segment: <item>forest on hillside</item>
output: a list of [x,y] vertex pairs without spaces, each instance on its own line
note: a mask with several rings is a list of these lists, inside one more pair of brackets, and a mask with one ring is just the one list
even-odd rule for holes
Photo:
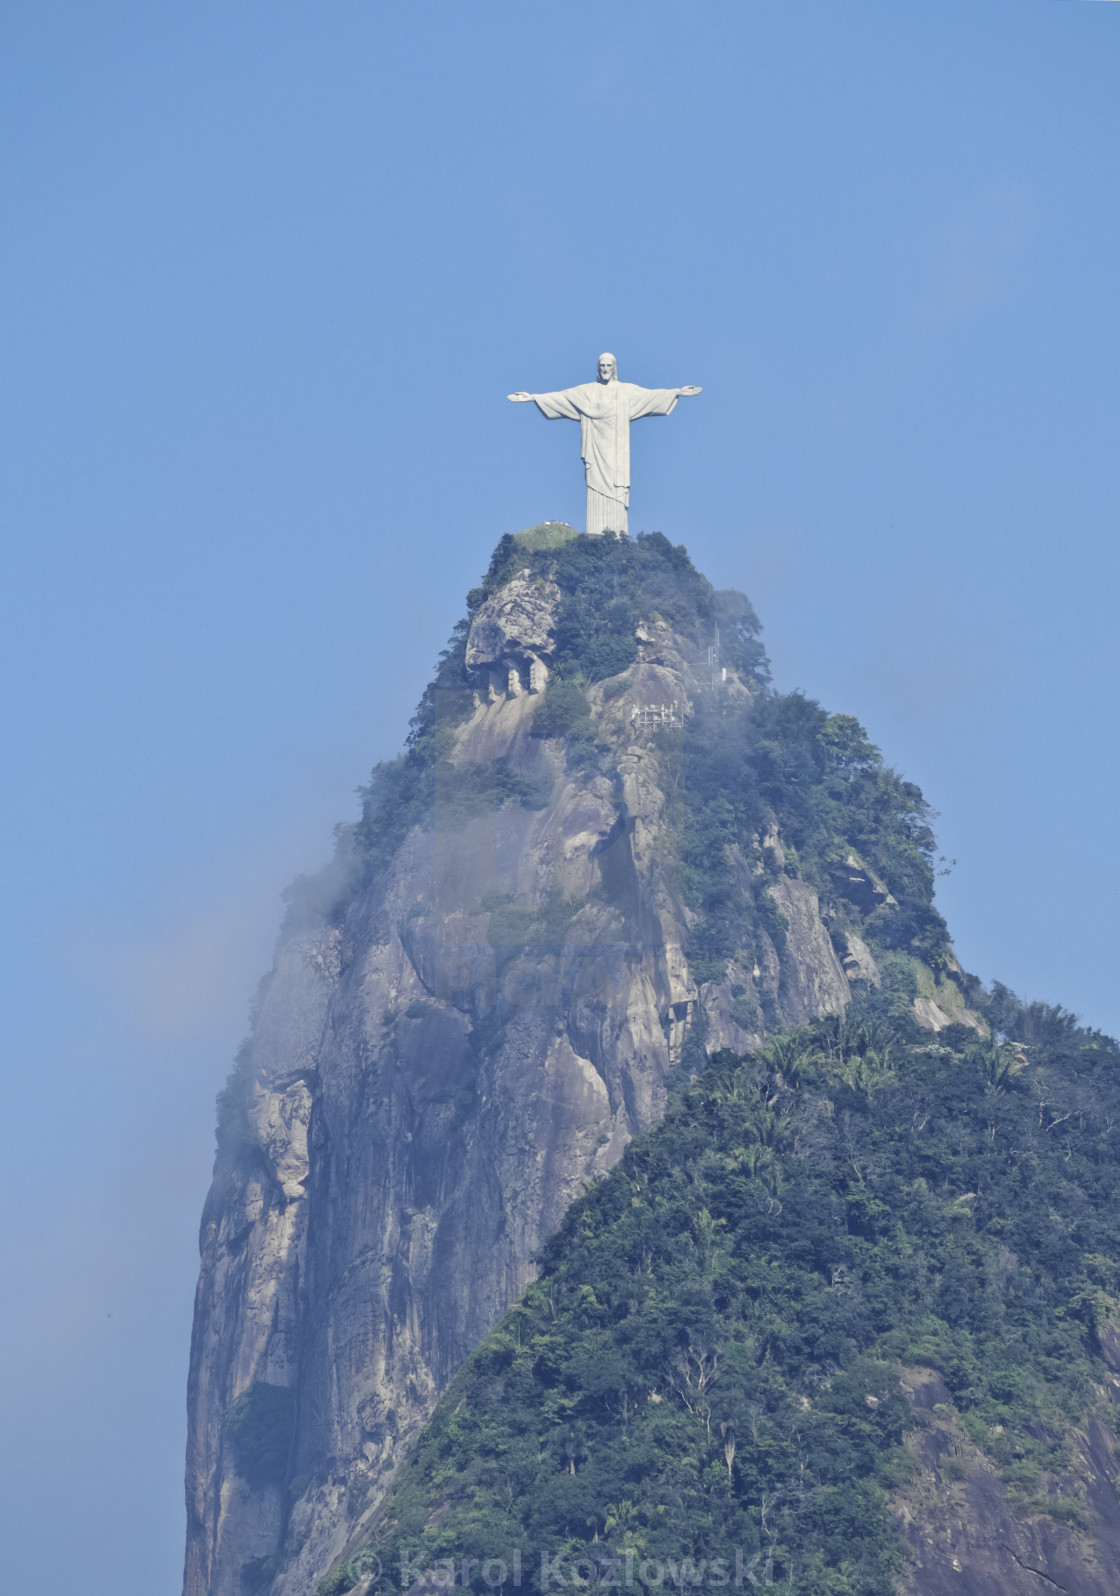
[[545,1255],[540,1276],[464,1366],[390,1491],[370,1547],[320,1587],[320,1596],[347,1591],[376,1557],[389,1589],[400,1571],[478,1559],[464,1583],[479,1592],[495,1587],[491,1560],[521,1558],[533,1585],[542,1557],[595,1574],[629,1556],[639,1584],[722,1582],[716,1564],[740,1557],[806,1596],[890,1596],[908,1560],[896,1513],[922,1475],[921,1434],[937,1430],[938,1478],[961,1478],[977,1451],[996,1469],[1017,1513],[1081,1526],[1087,1506],[1070,1480],[1071,1436],[1092,1410],[1113,1426],[1099,1383],[1101,1343],[1120,1318],[1120,1245],[1114,1220],[1120,1187],[1120,1046],[1058,1009],[1021,1003],[999,986],[989,1000],[990,1039],[959,1027],[935,1037],[859,1009],[772,1040],[760,1057],[721,1056],[681,1092],[662,1126],[633,1143],[614,1172],[574,1205]]

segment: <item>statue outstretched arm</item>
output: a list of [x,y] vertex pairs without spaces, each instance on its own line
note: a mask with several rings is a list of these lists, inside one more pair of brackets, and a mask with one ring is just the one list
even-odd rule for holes
[[630,398],[630,416],[631,422],[646,416],[665,416],[671,414],[680,397],[690,397],[702,392],[699,387],[693,386],[653,389],[649,389],[634,385],[627,385]]
[[567,419],[580,420],[581,411],[570,395],[578,390],[564,390],[550,393],[532,394],[519,391],[508,395],[508,399],[513,402],[533,401],[546,419]]

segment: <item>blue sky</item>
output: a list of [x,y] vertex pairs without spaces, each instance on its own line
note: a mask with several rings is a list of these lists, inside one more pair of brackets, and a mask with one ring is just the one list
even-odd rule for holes
[[616,352],[623,377],[650,385],[703,384],[703,396],[635,431],[631,525],[681,540],[716,584],[744,588],[760,610],[779,680],[857,717],[941,813],[942,903],[965,966],[1120,1031],[1116,965],[1117,595],[1120,450],[1119,14],[1050,0],[777,0],[431,4],[9,0],[0,13],[0,491],[4,528],[6,1122],[1,1513],[7,1580],[49,1596],[157,1596],[180,1579],[183,1404],[198,1216],[209,1173],[213,1106],[270,951],[285,882],[322,861],[372,762],[395,751],[432,663],[499,535],[548,517],[583,520],[577,436],[503,397],[590,380],[600,348]]

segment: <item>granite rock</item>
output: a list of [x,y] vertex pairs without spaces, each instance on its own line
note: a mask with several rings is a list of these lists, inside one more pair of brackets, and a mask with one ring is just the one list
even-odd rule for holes
[[[782,873],[768,885],[742,857],[729,858],[729,872],[744,895],[769,891],[789,926],[782,954],[763,935],[751,967],[733,962],[722,981],[696,983],[686,957],[691,919],[671,869],[680,810],[673,761],[647,711],[667,704],[682,723],[711,677],[664,621],[651,616],[639,634],[639,658],[609,695],[601,683],[588,691],[594,729],[612,754],[613,777],[567,768],[561,745],[530,736],[538,693],[484,699],[458,728],[450,763],[506,760],[512,768],[551,776],[551,801],[538,810],[511,801],[464,821],[437,799],[431,825],[414,828],[376,870],[341,856],[328,883],[296,904],[258,998],[252,1032],[227,1094],[213,1185],[205,1207],[190,1377],[186,1596],[309,1596],[321,1575],[360,1541],[395,1467],[460,1363],[533,1277],[536,1257],[575,1197],[662,1115],[689,1022],[702,1015],[709,1048],[760,1046],[762,1007],[787,1024],[844,1007],[851,989],[810,885]],[[467,667],[480,673],[550,653],[560,597],[554,585],[519,574],[478,608],[469,634]],[[246,1478],[227,1423],[232,1403],[252,1387],[290,1389],[293,1419],[271,1478]],[[720,689],[749,705],[749,688],[732,672]]]

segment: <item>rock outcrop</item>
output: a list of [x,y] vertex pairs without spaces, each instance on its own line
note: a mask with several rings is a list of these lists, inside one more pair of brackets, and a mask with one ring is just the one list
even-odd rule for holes
[[507,696],[517,696],[523,691],[540,692],[546,684],[548,673],[545,660],[553,651],[560,593],[554,582],[539,580],[528,573],[519,573],[498,592],[483,602],[473,619],[465,653],[465,665],[473,680],[485,688],[488,698],[493,702]]
[[[431,812],[412,823],[389,857],[372,863],[344,851],[323,884],[297,898],[257,1004],[252,1033],[226,1095],[217,1166],[201,1228],[202,1261],[190,1374],[186,1596],[309,1596],[320,1573],[360,1538],[398,1460],[461,1361],[532,1278],[535,1258],[575,1196],[661,1115],[691,1025],[709,1047],[757,1048],[765,1029],[838,1009],[879,980],[874,958],[853,930],[830,936],[813,886],[783,871],[730,863],[743,895],[768,895],[785,928],[783,948],[762,936],[755,955],[697,984],[685,952],[693,919],[677,879],[679,804],[670,737],[706,691],[749,706],[752,688],[734,668],[719,677],[660,616],[644,617],[631,666],[586,694],[602,757],[581,767],[555,738],[532,736],[534,717],[546,702],[560,595],[554,583],[520,573],[477,608],[463,658],[476,698],[435,778]],[[496,786],[493,803],[464,811],[457,782],[463,771],[499,770],[539,794],[537,808]],[[871,909],[882,905],[885,890],[854,860],[843,867]]]
[[903,1389],[919,1423],[908,1442],[918,1468],[912,1481],[894,1494],[893,1505],[913,1560],[903,1584],[907,1596],[1014,1596],[1049,1590],[1076,1596],[1113,1596],[1120,1568],[1120,1505],[1115,1484],[1120,1468],[1115,1439],[1098,1416],[1090,1415],[1084,1428],[1073,1432],[1069,1458],[1059,1482],[1064,1494],[1057,1504],[1074,1510],[1065,1521],[1040,1502],[1026,1514],[1021,1501],[1013,1503],[996,1467],[967,1437],[941,1378],[932,1368],[904,1370]]

